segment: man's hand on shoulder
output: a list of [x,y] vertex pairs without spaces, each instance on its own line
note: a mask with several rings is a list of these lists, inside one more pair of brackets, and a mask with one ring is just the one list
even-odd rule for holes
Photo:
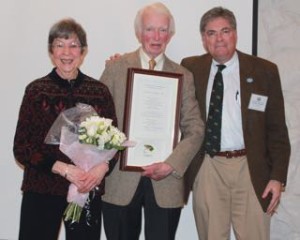
[[119,53],[115,53],[115,54],[110,56],[109,59],[105,60],[105,64],[109,64],[108,63],[119,59],[122,55]]

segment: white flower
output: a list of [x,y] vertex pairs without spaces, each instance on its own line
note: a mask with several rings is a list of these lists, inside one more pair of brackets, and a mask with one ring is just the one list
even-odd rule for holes
[[119,131],[120,130],[114,127],[113,126],[110,130],[110,132],[112,136],[110,143],[113,145],[121,145],[126,139],[126,138],[125,134]]
[[[60,144],[59,148],[64,154],[70,158],[75,165],[86,171],[87,171],[99,163],[110,161],[114,157],[118,150],[122,150],[126,148],[122,144],[126,144],[126,139],[125,135],[112,125],[113,120],[99,117],[94,109],[90,105],[79,103],[73,108],[68,109],[62,112],[53,124],[47,135],[45,142],[52,144]],[[74,183],[70,183],[67,199],[69,203],[64,213],[65,221],[79,222],[82,211],[85,204],[89,205],[91,203],[88,201],[89,193],[79,193],[77,187]]]
[[[122,150],[126,147],[122,147],[122,143],[126,140],[125,134],[118,130],[116,127],[112,126],[112,120],[110,119],[102,118],[98,116],[90,116],[83,121],[79,124],[78,135],[79,142],[83,144],[88,144],[95,145],[99,150],[104,150],[104,149],[112,151],[113,155],[108,159],[110,160],[114,155],[116,150]],[[81,206],[73,200],[73,202],[71,201],[68,206],[64,213],[65,220],[71,220],[71,222],[79,222],[80,217],[82,212],[82,206]],[[71,199],[72,194],[69,191],[68,195]],[[102,155],[99,151],[99,157]],[[107,157],[107,153],[103,156]],[[79,165],[81,163],[76,163]]]
[[80,142],[82,143],[96,145],[98,149],[102,150],[105,149],[110,149],[114,148],[119,150],[123,149],[122,144],[126,139],[125,134],[120,131],[116,127],[112,126],[112,119],[102,118],[98,116],[89,116],[84,121],[80,123],[78,133],[78,137]]

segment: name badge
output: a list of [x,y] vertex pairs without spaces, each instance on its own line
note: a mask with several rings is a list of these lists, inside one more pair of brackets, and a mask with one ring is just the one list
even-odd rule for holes
[[265,96],[256,94],[254,94],[252,92],[249,104],[248,109],[250,109],[263,112],[265,111],[266,106],[268,98],[269,97]]

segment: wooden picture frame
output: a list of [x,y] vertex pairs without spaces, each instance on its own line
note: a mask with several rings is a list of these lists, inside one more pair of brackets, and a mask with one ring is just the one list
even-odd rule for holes
[[126,171],[142,171],[142,167],[158,161],[162,161],[169,156],[177,144],[179,139],[179,124],[182,95],[183,76],[182,74],[134,68],[129,68],[128,72],[126,98],[124,116],[124,132],[129,140],[137,142],[135,147],[127,148],[121,153],[120,169]]

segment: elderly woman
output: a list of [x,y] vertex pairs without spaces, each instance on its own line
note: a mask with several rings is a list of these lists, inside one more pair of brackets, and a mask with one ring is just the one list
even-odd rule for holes
[[92,219],[86,219],[88,214],[82,214],[79,223],[73,224],[65,221],[66,239],[71,240],[81,239],[99,240],[101,225],[101,197],[104,187],[103,179],[109,169],[108,163],[100,163],[87,172],[72,164],[71,160],[60,151],[58,146],[45,144],[44,139],[51,126],[61,112],[74,106],[79,102],[91,105],[101,117],[113,119],[113,123],[116,123],[114,104],[108,89],[104,84],[82,73],[79,68],[87,52],[87,45],[86,34],[82,26],[72,19],[64,19],[54,24],[50,31],[48,41],[48,49],[54,68],[49,74],[30,83],[26,88],[20,109],[13,147],[15,158],[24,167],[24,176],[22,184],[23,197],[22,201],[19,236],[19,240],[54,240],[58,237],[64,211],[68,204],[66,197],[70,183],[75,184],[81,192],[87,193],[94,189],[98,190],[88,206],[83,209],[83,213],[92,212]]

